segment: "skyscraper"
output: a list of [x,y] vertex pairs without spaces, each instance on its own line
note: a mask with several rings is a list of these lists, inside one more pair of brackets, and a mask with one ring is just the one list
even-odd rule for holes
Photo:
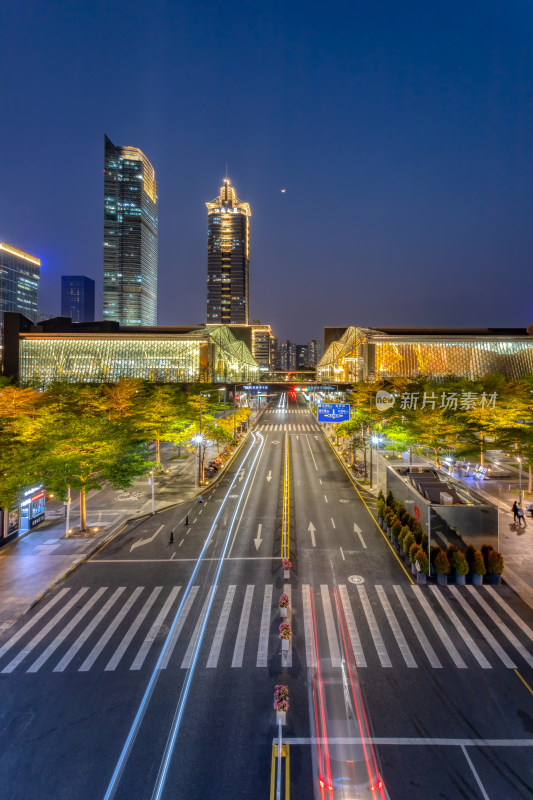
[[157,325],[158,221],[157,190],[154,168],[142,151],[135,147],[116,146],[105,135],[104,170],[104,247],[103,270],[103,319],[118,321],[122,326]]
[[93,321],[95,318],[95,281],[85,276],[76,276],[68,275],[61,277],[61,316],[71,317],[73,322],[78,322]]
[[3,334],[3,312],[10,311],[21,313],[33,322],[37,322],[38,308],[38,289],[40,277],[40,259],[5,243],[0,243],[0,357],[1,353]]
[[248,203],[240,202],[227,176],[217,198],[206,204],[208,212],[208,265],[207,288],[207,324],[248,324],[249,304],[249,221],[251,211]]

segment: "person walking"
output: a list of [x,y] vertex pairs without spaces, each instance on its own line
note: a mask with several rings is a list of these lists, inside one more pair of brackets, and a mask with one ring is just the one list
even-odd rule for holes
[[169,545],[174,543],[174,529],[171,529],[170,534],[169,541]]
[[517,508],[518,524],[520,528],[523,521],[524,527],[526,527],[526,524],[524,512],[523,508],[519,505]]
[[514,523],[518,523],[518,506],[516,501],[514,501],[512,507],[512,511],[514,519]]

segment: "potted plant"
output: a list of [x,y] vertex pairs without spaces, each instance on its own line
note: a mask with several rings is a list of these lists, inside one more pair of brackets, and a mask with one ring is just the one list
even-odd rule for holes
[[406,526],[402,526],[398,535],[398,541],[399,547],[401,552],[403,552],[403,540],[405,535],[409,532]]
[[276,685],[274,695],[274,708],[276,712],[276,721],[286,725],[286,714],[289,709],[289,697],[288,686],[284,685]]
[[396,518],[394,512],[390,509],[389,512],[385,514],[385,522],[387,530],[387,533],[390,539],[392,539],[392,526]]
[[427,580],[427,575],[429,568],[429,563],[427,555],[420,546],[415,555],[416,557],[415,565],[417,565],[417,584],[426,584]]
[[[415,538],[411,531],[408,528],[408,532],[403,538],[402,543],[404,554],[409,561],[410,555],[410,550],[411,546],[415,543]],[[407,562],[410,563],[410,561]]]
[[421,545],[415,541],[411,546],[409,552],[409,557],[411,564],[411,568],[412,574],[417,574],[416,565],[416,554]]
[[292,563],[291,562],[288,558],[284,558],[282,564],[283,562],[284,578],[286,579],[290,578],[290,571],[292,567]]
[[398,537],[402,528],[400,520],[396,519],[393,524],[391,528],[392,540],[395,547],[398,552],[399,549]]
[[474,547],[472,545],[468,545],[465,550],[464,554],[470,569],[471,570],[475,552],[476,552]]
[[441,551],[435,556],[434,564],[437,575],[437,579],[438,585],[447,585],[447,577],[450,571],[450,563],[448,558],[446,554],[443,550],[439,550]]
[[423,529],[419,523],[415,522],[414,526],[413,527],[413,533],[415,537],[415,541],[419,544],[421,543],[423,533]]
[[501,575],[503,571],[504,565],[503,557],[498,551],[491,549],[488,554],[487,559],[487,570],[490,575],[490,579],[491,583],[496,585],[501,583]]
[[283,593],[279,599],[278,606],[280,609],[280,613],[282,618],[286,618],[289,605],[289,598],[287,594]]
[[453,559],[452,563],[455,571],[455,583],[460,585],[464,585],[466,580],[466,574],[468,573],[469,569],[468,563],[465,556],[463,552],[459,550],[456,550]]
[[384,500],[378,500],[377,505],[378,523],[381,528],[383,527],[385,508],[385,504]]
[[394,496],[391,490],[389,490],[386,497],[386,504],[392,507],[392,505],[394,501]]
[[488,569],[488,556],[489,554],[493,549],[492,545],[485,544],[481,546],[481,553],[485,563],[485,566],[487,570],[487,572],[491,572]]
[[292,631],[288,622],[282,622],[279,627],[279,634],[281,639],[282,645],[282,651],[289,651],[290,642],[292,635]]
[[377,496],[377,499],[385,502],[385,497],[382,490],[380,489]]
[[472,570],[472,584],[479,586],[483,584],[483,577],[486,573],[486,568],[484,560],[482,555],[480,551],[475,551],[472,563],[471,572]]
[[446,554],[451,565],[453,566],[454,558],[456,550],[456,547],[453,545],[449,545],[446,550]]

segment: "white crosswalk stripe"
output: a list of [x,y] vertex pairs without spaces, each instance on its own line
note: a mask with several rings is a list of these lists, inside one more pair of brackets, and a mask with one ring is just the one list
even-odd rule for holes
[[[160,668],[178,664],[187,669],[199,653],[198,664],[208,668],[235,668],[279,666],[279,614],[273,584],[228,585],[215,594],[207,585],[199,602],[200,586],[192,586],[169,639],[169,630],[179,607],[177,600],[181,587],[130,587],[84,587],[56,595],[10,635],[6,630],[0,652],[7,656],[2,673],[12,673],[31,655],[35,656],[25,674],[42,673],[44,669],[63,674],[68,668],[84,673],[94,669],[106,673],[121,669],[140,670],[149,660],[151,665],[167,644]],[[283,666],[289,666],[299,658],[311,669],[318,659],[327,658],[333,667],[339,668],[345,656],[354,660],[358,668],[416,669],[423,663],[433,669],[503,668],[515,669],[515,652],[533,668],[533,656],[523,642],[529,643],[528,626],[492,587],[411,587],[411,597],[402,587],[379,585],[302,586],[301,593],[291,593],[291,584],[283,584],[283,591],[290,596],[290,616],[304,625],[297,626],[290,651],[283,653]],[[508,623],[502,619],[503,613],[512,618]],[[18,652],[8,654],[18,643]],[[201,652],[196,646],[202,637]],[[99,658],[108,650],[107,659]]]
[[[502,607],[515,623],[532,642],[533,640],[533,632],[508,604],[508,603],[501,598],[496,591],[493,586],[486,586],[485,589],[490,595],[494,601],[498,603]],[[467,587],[472,591],[473,594],[476,594],[476,590],[471,586]]]

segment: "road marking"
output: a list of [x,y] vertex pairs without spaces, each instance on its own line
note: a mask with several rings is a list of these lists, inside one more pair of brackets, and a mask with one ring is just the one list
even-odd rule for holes
[[471,747],[487,747],[492,748],[505,747],[533,747],[533,738],[523,739],[465,739],[418,737],[328,737],[327,740],[321,737],[296,737],[294,738],[284,738],[283,742],[293,745],[308,745],[327,742],[334,745],[349,745],[366,744],[400,746],[432,746]]
[[358,592],[365,615],[379,659],[381,663],[382,667],[393,667],[389,657],[368,597],[365,587],[361,585],[357,585]]
[[514,646],[530,667],[533,667],[533,659],[525,648],[515,635],[511,631],[508,627],[498,616],[481,596],[475,587],[469,585],[467,588],[475,598],[479,604],[494,622],[502,633],[511,643]]
[[78,671],[83,672],[90,670],[90,669],[109,641],[111,637],[144,589],[144,587],[137,587],[118,613],[114,618],[100,639],[93,648],[80,667]]
[[345,560],[344,552],[343,551],[342,547],[340,547],[340,549],[341,555],[343,560]]
[[71,609],[74,604],[88,591],[88,587],[84,587],[77,592],[62,608],[34,637],[12,660],[2,671],[2,673],[11,673],[22,661],[40,642]]
[[322,486],[322,479],[319,478],[319,481]]
[[328,503],[328,500],[326,495],[324,493],[324,498],[326,503]]
[[491,669],[492,666],[474,641],[471,635],[467,630],[448,602],[443,595],[442,591],[436,586],[431,586],[430,589],[437,600],[462,638],[470,649],[473,655],[483,669]]
[[107,590],[107,587],[100,587],[94,594],[77,613],[63,629],[59,632],[55,638],[27,670],[28,673],[36,673],[40,668],[50,657],[65,639],[74,629],[87,613]]
[[312,622],[312,617],[310,597],[310,589],[309,585],[302,585],[302,599],[304,626],[306,662],[307,667],[313,667],[314,638]]
[[354,532],[358,534],[359,538],[364,549],[367,549],[367,546],[363,538],[362,532],[358,525],[354,522]]
[[261,620],[256,666],[259,667],[267,667],[268,661],[268,654],[269,634],[271,615],[273,584],[265,585],[263,605]]
[[318,467],[311,448],[308,436],[305,437],[309,448],[314,465],[316,470],[318,471]]
[[334,518],[330,518],[331,520],[332,525],[334,529],[336,528],[334,520]]
[[57,604],[59,600],[63,598],[65,594],[71,590],[67,588],[63,588],[43,607],[16,633],[11,636],[7,642],[0,648],[0,658],[12,647],[53,607]]
[[178,547],[181,547],[184,542],[184,539],[182,539],[178,545]]
[[111,658],[105,667],[103,671],[114,671],[120,662],[127,649],[158,596],[162,590],[162,586],[155,587],[145,602],[141,610],[134,620]]
[[[261,459],[266,449],[261,445],[261,451],[258,458],[256,455],[256,464],[250,485],[239,516],[239,519],[236,526],[234,535],[228,552],[228,557],[230,556],[241,524],[243,517],[253,486],[256,477],[258,473],[258,470]],[[234,517],[232,521],[234,523]],[[252,467],[253,469],[253,462]]]
[[[485,586],[484,588],[490,595],[506,612],[521,629],[532,642],[533,640],[533,632],[521,618],[500,596],[492,586]],[[477,594],[473,588],[474,587],[467,587],[471,590],[473,594]]]
[[316,529],[313,524],[314,523],[310,522],[308,528],[309,533],[310,531],[311,541],[312,547],[316,547],[316,543],[315,536]]
[[148,538],[139,540],[131,545],[130,549],[130,553],[137,548],[141,547],[153,541],[165,526],[166,525],[162,525],[158,527],[158,528],[152,536]]
[[232,667],[242,667],[246,639],[248,628],[254,589],[254,585],[247,585],[245,596],[242,608],[236,641],[232,661]]
[[417,664],[409,647],[384,589],[382,585],[376,585],[375,588],[382,605],[395,638],[401,653],[408,668],[417,668]]
[[211,599],[213,598],[217,590],[217,585],[213,585],[209,590],[206,597],[192,634],[184,657],[181,664],[181,669],[188,669],[191,665],[194,650],[198,644],[200,633],[204,625]]
[[331,603],[328,586],[323,584],[320,586],[322,603],[325,621],[332,667],[341,667],[341,662],[340,650],[336,632],[336,628]]
[[214,668],[217,666],[224,637],[236,589],[236,585],[229,585],[219,619],[213,640],[207,663],[205,668]]
[[356,666],[361,667],[366,667],[367,665],[352,609],[349,599],[346,585],[339,585],[339,591],[346,621],[353,652],[355,658]]
[[424,652],[433,668],[442,668],[442,665],[428,639],[402,590],[400,586],[394,585],[394,589],[402,607]]
[[490,800],[485,790],[477,772],[468,754],[464,745],[461,745],[461,749],[470,767],[475,779],[478,786],[482,794],[484,800]]
[[172,604],[176,598],[181,588],[180,586],[173,587],[168,597],[143,642],[129,670],[140,670],[153,643],[158,635]]
[[171,558],[170,556],[170,560],[173,560],[174,559],[176,554],[174,553],[176,552],[172,553]]
[[412,585],[411,588],[426,615],[427,619],[431,622],[436,632],[446,648],[456,667],[466,669],[467,665],[462,658],[442,625],[425,597],[422,593],[419,586]]
[[193,603],[199,590],[199,586],[192,586],[190,591],[184,603],[170,642],[160,665],[160,669],[166,669],[167,667],[181,631],[184,625]]
[[271,482],[270,481],[272,478],[272,474],[271,470],[270,470],[267,477],[266,478],[267,482]]
[[449,586],[450,590],[462,607],[464,612],[468,615],[485,639],[502,661],[507,668],[516,669],[516,666],[492,634],[467,602],[457,586]]
[[262,523],[258,523],[258,529],[256,538],[253,540],[256,548],[256,552],[258,550],[263,540],[261,537]]

